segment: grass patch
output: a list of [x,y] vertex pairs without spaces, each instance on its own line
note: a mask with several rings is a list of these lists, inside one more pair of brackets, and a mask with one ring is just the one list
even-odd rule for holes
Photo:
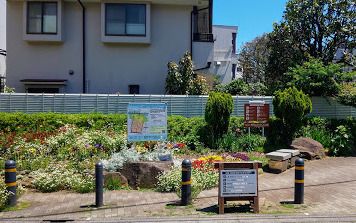
[[30,207],[31,205],[31,203],[29,202],[18,202],[16,206],[11,207],[7,207],[2,210],[2,211],[6,212],[11,211],[17,211],[25,209]]

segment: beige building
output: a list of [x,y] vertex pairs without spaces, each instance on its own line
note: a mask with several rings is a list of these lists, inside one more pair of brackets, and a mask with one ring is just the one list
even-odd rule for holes
[[152,0],[148,1],[120,0],[48,0],[44,1],[30,0],[7,0],[7,84],[18,92],[83,93],[122,93],[161,94],[165,92],[164,88],[168,61],[178,61],[185,51],[192,51],[196,69],[204,68],[212,60],[213,54],[212,15],[212,0]]
[[6,13],[6,1],[2,0],[0,0],[0,92],[3,90],[5,77],[6,71],[6,62],[5,64],[6,58]]

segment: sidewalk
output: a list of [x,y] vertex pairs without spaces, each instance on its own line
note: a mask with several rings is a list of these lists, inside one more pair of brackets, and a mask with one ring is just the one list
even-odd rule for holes
[[[30,207],[23,210],[0,213],[0,221],[9,220],[14,221],[24,219],[33,220],[70,219],[83,220],[133,218],[142,219],[146,217],[183,216],[203,217],[216,215],[217,207],[217,189],[202,192],[192,206],[182,207],[166,204],[172,204],[178,201],[177,196],[173,193],[164,194],[151,191],[109,191],[104,193],[104,207],[99,209],[91,208],[95,200],[95,194],[78,194],[65,191],[47,194],[34,192],[30,192],[21,197],[20,202],[30,203]],[[305,205],[294,206],[289,204],[281,205],[280,202],[293,200],[294,192],[294,168],[280,174],[273,174],[265,173],[259,177],[260,203],[261,213],[270,214],[297,214],[301,216],[314,215],[343,215],[356,214],[356,158],[330,158],[322,160],[306,162],[305,169]],[[229,208],[224,216],[231,217],[246,215],[247,206]],[[235,211],[241,211],[246,212],[239,214]]]

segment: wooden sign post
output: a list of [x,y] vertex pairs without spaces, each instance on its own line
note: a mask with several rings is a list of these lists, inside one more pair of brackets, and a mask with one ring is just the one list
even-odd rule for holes
[[215,168],[219,168],[219,191],[218,200],[219,214],[223,214],[224,212],[225,205],[227,201],[249,201],[252,205],[254,213],[258,213],[259,211],[258,181],[258,168],[262,168],[262,163],[258,162],[219,162],[214,164]]
[[262,128],[262,134],[264,137],[264,129],[265,127],[269,127],[269,104],[267,104],[263,101],[250,101],[249,104],[245,104],[244,107],[244,127],[248,128],[250,134],[250,129],[251,127]]

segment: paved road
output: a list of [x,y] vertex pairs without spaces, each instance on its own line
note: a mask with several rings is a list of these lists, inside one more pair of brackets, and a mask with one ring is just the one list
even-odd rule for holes
[[[328,222],[356,222],[356,158],[329,158],[322,160],[306,162],[305,173],[305,205],[281,205],[280,202],[293,200],[294,173],[293,169],[281,174],[264,174],[259,178],[260,186],[260,208],[262,213],[274,215],[263,216],[245,215],[237,214],[238,211],[246,212],[248,206],[231,206],[223,217],[222,222],[242,222],[246,221],[253,222]],[[177,196],[173,193],[162,194],[154,192],[132,191],[112,191],[104,193],[104,199],[106,206],[100,209],[94,209],[89,207],[94,201],[94,194],[79,194],[68,192],[59,192],[47,194],[31,192],[24,195],[19,201],[24,202],[30,202],[31,206],[26,209],[14,212],[0,212],[0,222],[7,221],[34,220],[69,219],[98,221],[103,219],[116,221],[125,218],[122,222],[128,221],[134,222],[147,220],[147,217],[162,217],[158,219],[150,219],[154,222],[165,221],[165,216],[176,216],[176,220],[182,222],[199,222],[197,216],[208,223],[221,217],[216,215],[217,189],[202,192],[198,199],[194,202],[194,206],[184,207],[178,207],[170,204],[177,202]],[[190,216],[193,218],[186,221],[180,216]],[[166,221],[173,222],[173,218]],[[297,213],[297,216],[289,216]],[[323,216],[329,216],[326,220]],[[331,216],[339,215],[335,218]]]

